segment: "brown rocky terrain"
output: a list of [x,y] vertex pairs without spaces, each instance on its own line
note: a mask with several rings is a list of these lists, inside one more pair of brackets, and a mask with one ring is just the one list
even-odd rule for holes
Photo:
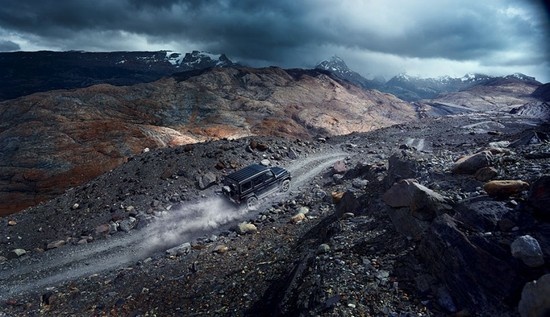
[[[309,140],[274,137],[250,137],[155,149],[129,157],[127,162],[88,183],[72,189],[54,199],[0,220],[0,315],[89,316],[390,316],[542,316],[549,311],[547,275],[550,271],[550,233],[548,209],[550,194],[550,126],[541,121],[503,113],[475,113],[426,119],[363,133]],[[289,196],[274,196],[253,213],[232,207],[218,195],[222,177],[243,166],[266,159],[291,171],[294,180]],[[490,130],[481,130],[475,123],[491,121]]]
[[334,79],[322,71],[286,70],[273,67],[262,69],[236,68],[219,68],[183,73],[151,83],[120,87],[103,84],[80,89],[39,93],[0,103],[0,215],[9,214],[61,194],[68,188],[84,183],[126,162],[128,158],[149,148],[167,147],[225,138],[229,139],[255,135],[268,135],[306,139],[317,135],[328,136],[367,131],[415,119],[416,114],[410,105],[390,95],[374,91],[366,91]]

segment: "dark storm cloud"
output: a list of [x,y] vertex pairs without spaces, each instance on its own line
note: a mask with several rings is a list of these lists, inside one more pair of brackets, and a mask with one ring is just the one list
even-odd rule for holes
[[140,37],[148,43],[180,43],[197,45],[188,49],[202,49],[225,53],[241,59],[281,63],[294,59],[305,59],[304,54],[327,57],[331,52],[318,52],[325,48],[340,48],[385,54],[407,58],[439,58],[457,61],[476,61],[485,65],[521,65],[548,62],[548,22],[540,3],[532,1],[490,0],[455,1],[443,0],[404,1],[371,0],[367,1],[315,0],[298,1],[294,0],[143,0],[47,0],[25,1],[0,0],[0,29],[24,38],[28,37],[40,45],[68,49],[118,50],[127,49],[129,36]]
[[0,52],[15,51],[19,50],[21,49],[19,45],[18,44],[11,41],[1,40],[0,41]]

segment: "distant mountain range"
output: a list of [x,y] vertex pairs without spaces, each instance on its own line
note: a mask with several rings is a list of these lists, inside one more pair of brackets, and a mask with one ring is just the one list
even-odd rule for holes
[[[194,51],[186,54],[172,51],[142,52],[95,52],[73,51],[62,52],[46,51],[36,52],[5,52],[0,54],[0,101],[40,92],[61,89],[70,89],[87,87],[96,84],[130,85],[154,81],[174,73],[218,67],[231,67],[240,66],[223,54],[214,54],[206,52]],[[425,99],[432,99],[446,93],[457,92],[482,84],[488,84],[500,80],[517,80],[537,85],[541,84],[532,77],[521,74],[515,74],[503,77],[495,77],[482,74],[467,74],[459,79],[447,76],[436,78],[422,78],[401,74],[386,81],[382,78],[368,79],[349,68],[343,60],[336,55],[318,64],[315,68],[329,73],[334,77],[366,89],[374,89],[392,94],[409,102]]]
[[36,52],[10,52],[0,53],[0,100],[11,99],[37,92],[59,89],[70,89],[86,87],[96,84],[106,83],[116,85],[129,85],[154,81],[177,72],[215,67],[228,67],[237,65],[223,55],[217,55],[205,52],[194,51],[186,54],[170,51],[144,52],[94,52],[72,51],[62,52],[44,51]]
[[479,85],[489,85],[498,81],[506,80],[511,81],[522,81],[530,84],[538,85],[542,84],[533,77],[518,73],[502,77],[498,77],[475,73],[467,74],[459,78],[454,78],[447,76],[436,78],[422,78],[405,74],[400,74],[392,78],[386,82],[379,80],[370,80],[351,70],[342,59],[337,56],[334,56],[318,64],[315,68],[325,70],[330,72],[337,77],[366,89],[377,89],[384,92],[390,93],[406,101],[415,101],[423,99],[432,99],[446,93],[456,92]]

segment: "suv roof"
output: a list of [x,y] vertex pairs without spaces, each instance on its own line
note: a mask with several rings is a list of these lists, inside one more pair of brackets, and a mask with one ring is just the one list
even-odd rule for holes
[[256,164],[252,164],[225,177],[239,183],[260,173],[265,171],[269,169],[268,167],[262,165]]

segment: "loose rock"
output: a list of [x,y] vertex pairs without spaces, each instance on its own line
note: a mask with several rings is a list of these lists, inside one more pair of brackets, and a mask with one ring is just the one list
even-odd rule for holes
[[517,237],[511,245],[511,252],[513,257],[517,258],[522,260],[524,264],[530,267],[538,267],[544,265],[544,260],[541,248],[537,240],[528,235]]
[[352,191],[348,190],[343,194],[341,199],[336,204],[335,209],[335,213],[336,217],[340,219],[346,213],[352,213],[356,214],[360,213],[360,204],[356,193]]
[[125,232],[128,232],[134,228],[137,224],[137,219],[133,217],[128,217],[128,218],[121,221],[119,225],[121,230]]
[[306,219],[306,217],[304,213],[299,213],[291,217],[290,222],[295,224],[300,222]]
[[529,189],[529,183],[519,180],[494,180],[496,181],[491,181],[485,184],[483,188],[487,193],[490,196],[499,198],[503,198],[519,194],[523,191]]
[[240,223],[237,227],[237,232],[240,234],[254,233],[258,231],[256,226],[254,224],[250,223],[242,222],[244,223]]
[[341,161],[336,161],[338,162],[335,162],[332,168],[334,174],[342,174],[346,172],[347,170],[347,168],[345,162]]
[[58,248],[66,244],[66,241],[64,240],[56,240],[58,241],[54,241],[47,244],[46,249],[46,250],[55,249],[53,248]]
[[330,246],[327,244],[323,244],[319,245],[319,246],[317,250],[317,254],[322,254],[326,253],[330,251]]
[[486,182],[498,176],[498,170],[493,167],[484,167],[478,170],[477,170],[474,177],[478,180],[484,182]]
[[199,176],[198,183],[199,189],[205,189],[212,185],[216,183],[217,179],[215,175],[211,172],[208,172],[200,177]]
[[111,228],[109,224],[102,224],[98,226],[97,226],[95,230],[96,234],[107,234],[109,233]]
[[217,245],[213,250],[213,252],[221,254],[226,253],[229,249],[226,245],[220,244],[222,245]]
[[476,173],[479,169],[490,166],[493,159],[493,156],[490,151],[483,151],[478,153],[460,158],[461,159],[457,160],[452,168],[452,172],[455,174],[472,174]]
[[19,257],[26,254],[27,252],[26,250],[18,248],[19,249],[16,249],[12,250],[12,254],[16,256],[17,257]]
[[402,179],[410,179],[415,178],[419,176],[422,165],[422,156],[417,152],[413,152],[404,150],[396,153],[392,154],[388,160],[388,170],[386,183],[388,187],[392,186],[396,182]]
[[191,243],[190,245],[189,241],[178,246],[166,250],[166,254],[172,256],[184,255],[188,253],[191,249]]
[[344,192],[332,192],[331,195],[333,202],[333,203],[337,204],[336,203],[340,202],[340,201],[342,198],[344,194]]

